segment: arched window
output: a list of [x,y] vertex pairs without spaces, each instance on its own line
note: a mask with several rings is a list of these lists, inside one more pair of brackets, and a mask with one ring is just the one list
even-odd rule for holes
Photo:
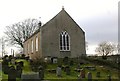
[[27,49],[28,47],[28,53],[29,55],[29,50],[30,52],[29,47],[29,41],[27,47],[28,45]]
[[33,40],[31,40],[31,51],[33,54]]
[[60,35],[60,51],[70,51],[70,38],[69,34],[65,31],[63,32],[61,32]]
[[36,37],[36,51],[38,51],[38,37]]

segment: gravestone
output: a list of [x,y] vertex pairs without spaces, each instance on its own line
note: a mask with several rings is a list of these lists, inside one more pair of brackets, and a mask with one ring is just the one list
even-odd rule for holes
[[44,62],[47,63],[51,63],[51,59],[53,59],[49,56],[48,56],[44,58]]
[[96,70],[95,66],[86,66],[85,68],[89,70],[94,71]]
[[22,61],[18,62],[21,67],[24,67],[24,63],[25,62]]
[[62,74],[61,66],[58,66],[56,70],[56,74],[59,78],[60,76],[61,78]]
[[15,59],[13,59],[15,58],[11,59],[11,64],[14,65],[15,65]]
[[64,65],[68,65],[69,58],[68,57],[64,57],[63,61]]
[[77,66],[77,69],[80,69],[81,67],[80,62]]
[[70,66],[72,66],[74,63],[72,59],[70,62]]
[[58,61],[58,59],[57,58],[53,58],[53,62],[55,65]]
[[7,57],[4,57],[2,63],[2,69],[4,73],[4,74],[8,74],[9,66],[8,65],[8,61]]
[[39,78],[39,73],[36,72],[36,73],[23,74],[21,76],[21,81],[41,81]]
[[87,75],[88,81],[92,81],[92,73],[90,72],[89,71]]
[[66,75],[70,75],[70,67],[68,66],[66,66],[66,70],[64,71],[66,71]]
[[19,63],[18,65],[17,63],[16,68],[17,76],[16,74],[17,78],[21,78],[22,70],[22,68]]
[[96,77],[100,77],[100,72],[97,72],[96,75]]
[[111,75],[106,76],[108,77],[108,81],[111,81]]
[[42,65],[40,65],[38,69],[39,69],[39,79],[42,80],[44,79],[44,70]]
[[82,81],[81,78],[80,74],[79,76],[78,74],[78,81]]
[[81,78],[85,78],[85,69],[82,69],[80,72],[80,74]]
[[8,75],[8,81],[16,81],[16,71],[14,66],[12,66],[9,68]]
[[56,69],[48,69],[46,70],[50,73],[56,73]]

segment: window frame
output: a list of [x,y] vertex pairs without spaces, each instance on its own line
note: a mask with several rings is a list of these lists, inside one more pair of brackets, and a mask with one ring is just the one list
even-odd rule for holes
[[35,45],[35,50],[38,51],[38,36],[36,36],[35,41],[36,41],[35,43],[36,47]]
[[[59,47],[60,51],[70,51],[70,36],[66,31],[62,31],[59,35]],[[68,39],[67,41],[67,37],[68,35]],[[62,38],[61,39],[61,37],[62,37]],[[61,45],[61,43],[62,43],[62,44]]]
[[33,47],[34,44],[32,39],[31,41],[31,53],[33,53],[34,49],[34,45]]

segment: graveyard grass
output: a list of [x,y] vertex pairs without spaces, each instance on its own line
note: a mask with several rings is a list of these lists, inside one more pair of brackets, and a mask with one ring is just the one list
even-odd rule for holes
[[[24,66],[23,68],[23,72],[24,74],[31,73],[33,71],[30,69],[30,65],[28,61],[21,59],[15,61],[18,62],[23,61],[24,63],[25,68]],[[8,75],[4,74],[1,70],[0,74],[2,75],[2,79],[6,80],[7,81],[8,77]],[[20,81],[19,77],[18,79],[17,77],[17,81]],[[0,80],[1,81],[1,77]]]
[[[112,69],[111,71],[111,68],[105,67],[107,68],[102,68],[98,66],[96,66],[97,71],[96,69],[96,71],[91,71],[87,69],[85,69],[86,74],[88,73],[86,72],[91,72],[93,76],[93,79],[107,79],[107,75],[110,74],[112,77],[112,79],[118,79],[118,72],[117,71]],[[74,65],[72,66],[71,67],[71,71],[70,75],[66,75],[66,74],[63,70],[62,73],[62,77],[57,77],[56,74],[52,73],[46,72],[45,77],[45,79],[53,79],[51,80],[58,79],[62,79],[62,81],[65,80],[66,81],[66,78],[68,80],[69,79],[70,80],[71,78],[71,81],[79,78],[77,77],[80,73],[79,72],[75,72],[74,70],[77,66],[78,65]],[[56,69],[57,65],[55,64],[51,64],[53,65],[49,64],[48,67],[50,69]],[[98,72],[98,70],[101,74],[101,77],[99,78],[96,77],[96,72]],[[81,67],[90,66],[94,66],[91,64],[84,64],[86,65],[82,65]],[[108,68],[110,71],[111,72],[108,72]],[[86,77],[85,79],[87,79]]]
[[[79,74],[79,72],[75,72],[74,70],[77,66],[77,64],[73,64],[75,65],[71,66],[71,71],[70,75],[66,75],[66,74],[63,70],[62,73],[62,77],[57,77],[56,74],[57,73],[50,73],[47,71],[45,71],[45,75],[44,79],[46,79],[52,81],[56,81],[56,79],[58,80],[57,81],[61,80],[59,81],[69,81],[67,80],[72,81],[79,81],[77,79],[79,78],[77,77]],[[98,66],[100,65],[96,65],[97,69],[96,67],[97,70],[95,71],[91,71],[87,69],[85,71],[87,75],[88,70],[90,72],[92,72],[93,78],[94,79],[103,79],[101,80],[107,79],[108,72],[110,75],[111,73],[112,79],[118,79],[118,75],[117,77],[118,73],[116,70],[115,70],[108,67],[104,67],[104,68]],[[19,60],[15,60],[18,61],[24,61],[23,73],[26,74],[30,73],[33,71],[30,69],[30,65],[28,61],[21,59]],[[47,64],[47,68],[45,69],[56,69],[57,65],[58,64]],[[6,81],[7,81],[7,78],[8,76],[5,74],[1,72],[0,73],[2,73],[2,78],[5,79],[6,79]],[[98,70],[101,74],[101,77],[99,78],[96,77],[96,73]],[[92,64],[83,64],[85,65],[81,65],[81,67],[90,66],[95,66]],[[88,79],[86,78],[83,80],[81,81],[85,81]],[[18,79],[17,77],[17,81],[20,81],[19,77]],[[110,70],[110,72],[107,71]]]

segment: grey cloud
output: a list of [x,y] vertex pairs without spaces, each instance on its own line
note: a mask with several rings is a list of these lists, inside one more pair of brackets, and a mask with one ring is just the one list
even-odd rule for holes
[[81,20],[79,21],[79,25],[80,25],[82,29],[83,27],[83,29],[86,33],[86,38],[87,42],[90,42],[94,44],[94,43],[98,43],[104,41],[106,41],[117,42],[118,38],[118,26],[117,21],[118,23],[117,19],[117,15],[116,17],[106,16],[99,16],[99,17],[87,19],[83,21]]

